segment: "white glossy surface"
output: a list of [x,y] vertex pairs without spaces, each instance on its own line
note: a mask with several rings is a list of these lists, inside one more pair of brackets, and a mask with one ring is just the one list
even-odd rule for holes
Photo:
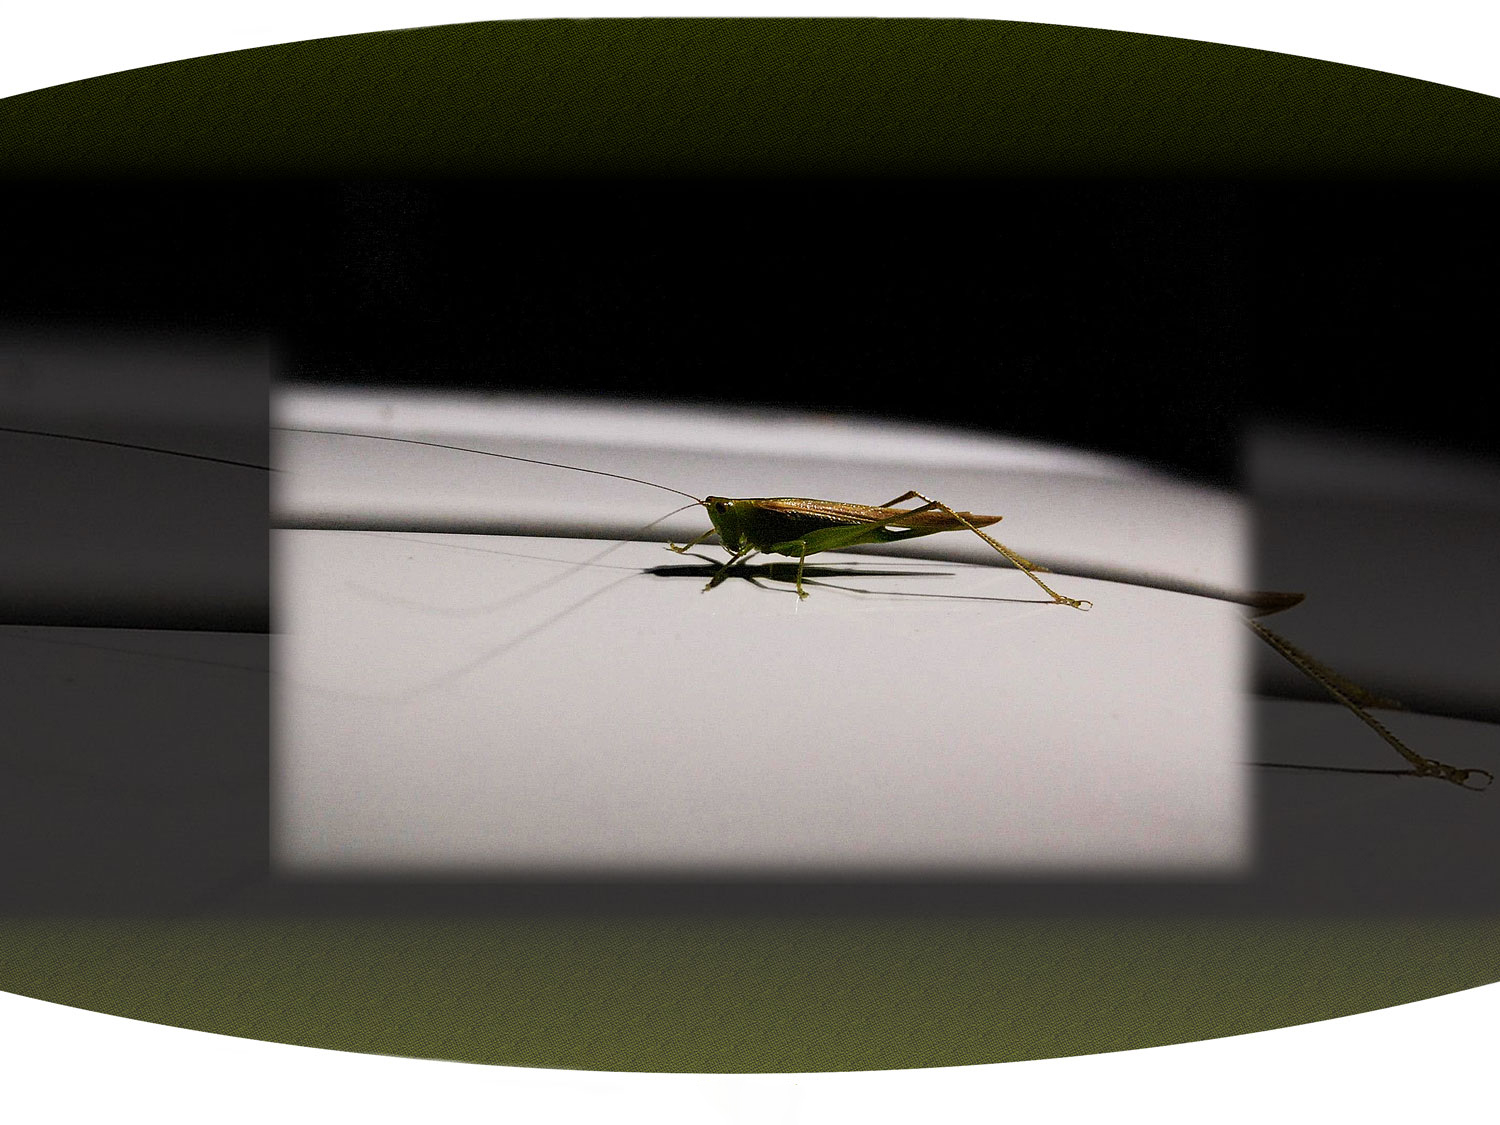
[[[276,861],[294,873],[700,876],[1137,873],[1232,876],[1250,861],[1244,658],[1249,637],[1230,604],[1058,573],[1053,585],[1096,604],[1088,614],[1055,605],[973,536],[934,536],[948,552],[978,546],[973,563],[821,554],[810,561],[810,599],[799,603],[781,572],[699,593],[720,551],[683,559],[657,545],[549,538],[305,530],[275,533],[277,617]],[[745,423],[745,455],[689,450],[622,441],[618,410],[611,446],[595,428],[576,443],[557,431],[531,440],[498,426],[489,446],[736,494],[794,494],[881,500],[919,482],[975,511],[997,494],[1039,541],[1102,558],[1133,542],[1143,564],[1162,549],[1143,528],[1178,537],[1170,558],[1220,581],[1239,580],[1239,513],[1225,497],[1102,460],[998,443],[944,455],[925,438],[930,466],[893,459],[892,431],[874,435],[842,422],[837,459],[800,433],[780,458],[764,446],[767,430]],[[673,500],[634,485],[388,443],[295,436],[283,439],[278,512],[358,514],[361,505],[414,516],[447,504],[485,516],[614,524],[658,517]],[[1103,496],[1141,522],[1087,518]],[[705,520],[689,511],[673,534],[696,533]]]
[[703,574],[657,575],[648,568],[682,563],[659,547],[631,542],[590,566],[599,544],[571,540],[291,531],[278,533],[277,564],[289,634],[279,638],[279,859],[300,870],[731,874],[1233,869],[1245,843],[1240,656],[1247,636],[1232,607],[1203,599],[1077,579],[1064,584],[1097,604],[1089,614],[1046,603],[1022,573],[997,568],[819,556],[820,567],[905,573],[819,577],[802,603],[784,580],[732,581],[702,596]]

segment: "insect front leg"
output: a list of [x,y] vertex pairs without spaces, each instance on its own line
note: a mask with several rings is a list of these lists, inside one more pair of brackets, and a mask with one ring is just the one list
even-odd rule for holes
[[712,525],[709,529],[692,540],[680,546],[670,543],[667,544],[667,548],[673,552],[681,554],[705,540],[715,533],[716,529]]

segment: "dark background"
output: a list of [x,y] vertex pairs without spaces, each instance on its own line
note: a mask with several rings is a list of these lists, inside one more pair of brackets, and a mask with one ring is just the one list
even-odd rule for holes
[[[1242,435],[1260,419],[1492,456],[1492,420],[1449,389],[1494,371],[1492,264],[1500,247],[1488,184],[1478,181],[1035,178],[944,178],[77,179],[10,183],[0,194],[13,223],[0,276],[0,324],[43,339],[270,339],[275,378],[290,381],[671,399],[897,417],[1053,441],[1140,458],[1219,485],[1240,485]],[[10,874],[11,905],[165,906],[188,900],[259,902],[267,880],[266,639],[270,626],[266,474],[240,465],[185,472],[179,492],[157,484],[158,461],[70,443],[16,443],[28,485],[9,508],[40,513],[16,543],[54,543],[61,593],[44,604],[32,593],[0,598],[6,627],[84,626],[197,632],[158,658],[161,684],[100,686],[105,672],[66,671],[67,654],[98,651],[98,637],[31,632],[10,636],[19,745],[48,747],[13,764],[4,823],[12,855],[51,856],[55,879],[28,862]],[[323,909],[389,900],[390,887],[277,887],[275,905]],[[187,802],[171,817],[159,801],[118,807],[111,799],[126,761],[133,792],[236,793],[229,803]],[[253,380],[254,395],[226,413],[254,429],[237,460],[267,465],[266,388]],[[635,901],[762,902],[749,892],[644,888]],[[522,894],[525,902],[597,906],[595,888]],[[1147,902],[1139,886],[1091,891],[1097,910]],[[1268,871],[1303,871],[1302,837],[1287,834]],[[907,887],[909,903],[968,901],[961,889]],[[1038,889],[1026,902],[1080,904],[1077,887]],[[158,446],[207,450],[205,435],[164,432]],[[28,686],[57,659],[54,705]],[[142,751],[114,759],[110,741],[128,730]],[[199,741],[224,713],[246,715],[209,743]],[[82,580],[79,556],[98,562],[99,587]],[[476,889],[476,908],[518,892]],[[1296,543],[1317,540],[1318,522],[1293,528]],[[428,891],[406,886],[403,900],[421,906]],[[1360,899],[1422,898],[1407,888]],[[843,888],[846,903],[884,890]],[[445,885],[431,901],[468,902]],[[1166,886],[1159,901],[1176,906],[1183,892]],[[56,716],[99,716],[66,729]],[[1287,808],[1306,806],[1293,778]],[[1488,902],[1465,882],[1459,901]],[[174,360],[190,379],[194,352]],[[96,370],[112,374],[107,343]],[[1367,566],[1391,571],[1389,552]]]
[[0,190],[0,204],[12,220],[0,273],[0,308],[12,326],[268,333],[284,380],[698,400],[901,417],[1049,440],[1144,458],[1219,484],[1236,482],[1238,435],[1251,417],[1297,422],[1488,454],[1494,446],[1489,418],[1448,391],[1468,375],[1494,375],[1497,222],[1490,183],[1357,180],[1289,183],[1184,179],[725,179],[16,181]]

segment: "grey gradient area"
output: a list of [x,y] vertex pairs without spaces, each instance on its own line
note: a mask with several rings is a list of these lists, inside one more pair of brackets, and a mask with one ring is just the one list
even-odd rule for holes
[[[1500,564],[1500,463],[1440,450],[1413,448],[1358,434],[1267,424],[1250,429],[1244,450],[1254,515],[1257,584],[1305,592],[1306,601],[1264,623],[1350,679],[1406,707],[1373,712],[1402,740],[1423,755],[1460,767],[1500,771],[1500,597],[1494,579]],[[1351,715],[1274,654],[1257,646],[1252,657],[1261,697],[1255,708],[1256,759],[1295,768],[1264,770],[1258,781],[1259,885],[1247,900],[1306,910],[1491,912],[1500,907],[1500,873],[1489,859],[1500,851],[1500,788],[1469,794],[1446,784],[1379,772],[1401,770],[1406,764]]]
[[[1399,446],[1369,437],[1268,425],[1252,430],[1246,445],[1248,482],[1254,502],[1257,583],[1307,593],[1306,603],[1270,622],[1350,676],[1421,710],[1492,722],[1500,721],[1500,483],[1500,461]],[[1273,660],[1264,664],[1264,676],[1286,691],[1298,691],[1294,674]]]
[[0,528],[0,715],[0,855],[0,913],[175,911],[221,900],[265,879],[267,806],[269,561],[269,349],[262,339],[158,330],[123,331],[55,322],[49,326],[0,326]]
[[[265,529],[269,511],[269,453],[266,426],[270,381],[270,352],[264,340],[102,331],[84,328],[25,332],[0,326],[0,451],[0,475],[8,484],[2,502],[6,548],[0,555],[0,621],[18,624],[202,629],[265,630],[268,616],[269,573]],[[139,445],[191,455],[151,452]]]
[[[1430,913],[1491,916],[1500,908],[1500,875],[1491,859],[1500,849],[1500,790],[1468,793],[1443,782],[1381,773],[1348,773],[1300,768],[1260,770],[1255,790],[1257,849],[1254,877],[1226,901],[1239,908],[1347,915],[1379,913],[1410,917]],[[1326,701],[1258,698],[1253,706],[1254,740],[1258,760],[1354,770],[1399,770],[1405,765],[1348,712]],[[1500,734],[1494,724],[1427,714],[1380,711],[1379,717],[1415,749],[1459,766],[1488,768],[1500,775]]]
[[263,634],[168,630],[0,625],[0,705],[6,718],[0,758],[0,916],[49,911],[100,913],[191,909],[221,901],[265,880],[268,803],[268,638]]

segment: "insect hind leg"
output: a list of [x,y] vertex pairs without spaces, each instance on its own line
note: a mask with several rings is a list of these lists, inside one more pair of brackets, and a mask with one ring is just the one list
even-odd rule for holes
[[1423,756],[1408,747],[1389,729],[1366,711],[1362,704],[1376,706],[1390,701],[1382,700],[1318,662],[1280,636],[1254,620],[1246,619],[1247,626],[1275,651],[1320,686],[1335,700],[1355,715],[1411,764],[1414,776],[1440,778],[1465,789],[1482,790],[1494,782],[1494,775],[1487,770],[1474,768],[1462,769]]
[[[913,499],[919,499],[925,502],[926,508],[940,510],[960,524],[973,532],[1024,573],[1057,603],[1067,605],[1080,610],[1091,608],[1092,603],[1086,600],[1073,599],[1057,593],[1036,574],[1039,568],[986,533],[952,508],[915,490],[910,490],[881,506],[888,507]],[[912,511],[926,510],[920,508]]]

